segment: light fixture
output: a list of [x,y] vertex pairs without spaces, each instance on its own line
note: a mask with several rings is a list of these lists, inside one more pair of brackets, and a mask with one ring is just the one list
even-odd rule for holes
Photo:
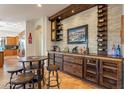
[[72,10],[71,12],[74,13],[76,11]]
[[42,4],[37,4],[38,7],[42,7]]

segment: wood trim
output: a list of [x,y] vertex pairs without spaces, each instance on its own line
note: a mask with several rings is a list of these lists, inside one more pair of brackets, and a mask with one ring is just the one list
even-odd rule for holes
[[[95,4],[72,4],[67,7],[61,10],[55,14],[49,17],[50,22],[51,21],[54,20],[58,17],[61,17],[62,20],[69,17],[78,13],[86,10],[95,6],[97,5]],[[72,10],[74,10],[73,14],[72,11]]]
[[121,36],[120,34],[121,38],[121,44],[124,44],[124,15],[122,15],[121,18]]

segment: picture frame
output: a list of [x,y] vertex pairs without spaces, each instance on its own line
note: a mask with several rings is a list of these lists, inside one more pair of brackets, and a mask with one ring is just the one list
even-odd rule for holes
[[67,31],[67,40],[68,44],[87,44],[88,42],[88,25],[85,25],[76,27],[73,28],[69,28]]

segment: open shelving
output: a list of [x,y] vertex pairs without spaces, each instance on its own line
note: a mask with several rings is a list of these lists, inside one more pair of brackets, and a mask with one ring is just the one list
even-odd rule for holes
[[61,18],[57,17],[59,18],[55,18],[57,19],[51,21],[51,41],[62,41],[63,39],[63,27],[62,29],[63,24],[61,22]]

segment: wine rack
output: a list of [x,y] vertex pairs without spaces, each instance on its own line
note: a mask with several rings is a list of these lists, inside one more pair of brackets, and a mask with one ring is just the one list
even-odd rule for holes
[[122,74],[121,76],[122,69],[121,65],[122,67],[122,62],[113,61],[109,60],[100,60],[100,84],[108,88],[122,88],[122,83],[121,85],[122,79]]
[[98,83],[98,60],[93,58],[85,58],[84,67],[84,77],[85,79],[93,82]]
[[61,18],[58,17],[58,18],[52,21],[51,22],[51,41],[59,41],[63,40],[63,27],[62,29],[63,24],[61,22]]
[[98,39],[97,37],[98,46],[97,44],[98,48],[97,50],[99,55],[107,55],[107,5],[105,4],[101,4],[97,6],[98,8],[98,22],[97,26],[98,30],[98,36],[97,34]]

